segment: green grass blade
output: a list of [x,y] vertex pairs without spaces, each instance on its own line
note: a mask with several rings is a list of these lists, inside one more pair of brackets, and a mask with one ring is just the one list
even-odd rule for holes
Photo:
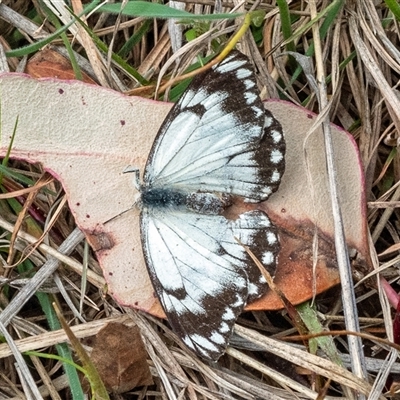
[[385,3],[388,7],[398,22],[399,20],[400,22],[400,6],[398,0],[385,0]]
[[[311,307],[309,302],[306,302],[296,307],[296,308],[302,320],[307,328],[311,334],[317,334],[325,331],[318,318],[315,310]],[[328,357],[331,361],[339,365],[343,366],[342,361],[338,353],[335,345],[333,340],[331,336],[323,336],[310,339],[310,351],[318,346]]]
[[126,57],[136,44],[140,43],[140,42],[151,26],[153,21],[149,20],[145,20],[142,25],[126,42],[121,48],[117,54],[119,57],[124,58]]
[[192,14],[183,10],[179,10],[160,4],[141,1],[129,1],[124,7],[119,3],[102,5],[97,11],[100,12],[105,12],[117,14],[121,13],[123,15],[165,19],[170,18],[192,20],[208,20],[229,19],[233,19],[243,15],[242,13],[237,13],[233,14],[225,13],[208,15],[200,14],[202,15]]
[[30,178],[27,177],[22,174],[12,171],[6,166],[0,164],[0,174],[6,176],[7,176],[20,182],[26,185],[31,186],[34,184],[34,181]]
[[[289,9],[288,4],[286,0],[277,0],[277,4],[279,9],[279,13],[281,18],[282,33],[285,40],[289,40],[292,36],[293,35],[292,28],[292,23]],[[289,41],[286,46],[286,50],[295,52],[295,45],[293,41]]]

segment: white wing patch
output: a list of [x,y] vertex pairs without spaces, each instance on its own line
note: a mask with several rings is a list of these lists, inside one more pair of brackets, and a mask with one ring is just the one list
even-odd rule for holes
[[234,220],[225,219],[224,210],[231,205],[231,199],[236,196],[253,203],[265,200],[277,189],[284,170],[285,144],[281,126],[264,106],[259,98],[254,72],[247,58],[238,52],[232,52],[226,59],[207,72],[196,77],[167,117],[159,131],[148,158],[141,187],[141,236],[146,263],[156,293],[175,332],[188,347],[204,358],[215,361],[225,352],[237,318],[247,303],[261,296],[267,290],[266,281],[241,244],[248,246],[269,272],[274,275],[279,247],[278,232],[265,213],[255,210],[243,213]]
[[275,254],[269,251],[265,251],[262,258],[262,262],[265,266],[272,265],[275,261]]
[[273,150],[271,154],[271,162],[274,164],[278,164],[283,161],[283,155],[281,151],[279,150]]
[[[239,69],[236,71],[236,75],[237,79],[244,79],[249,77],[250,75],[251,77],[251,71],[249,69],[245,68],[241,69]],[[251,82],[253,81],[248,81]],[[254,86],[254,83],[253,84]]]

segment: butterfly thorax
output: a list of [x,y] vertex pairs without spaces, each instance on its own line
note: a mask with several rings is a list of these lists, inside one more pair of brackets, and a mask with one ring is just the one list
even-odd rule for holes
[[184,193],[182,192],[169,189],[160,188],[144,187],[142,185],[141,192],[141,202],[142,206],[150,208],[180,208],[185,205],[186,198]]
[[231,206],[231,201],[230,196],[213,193],[197,192],[188,193],[178,189],[145,187],[142,187],[140,200],[141,206],[150,209],[155,209],[186,210],[200,214],[215,215],[221,215],[227,207]]

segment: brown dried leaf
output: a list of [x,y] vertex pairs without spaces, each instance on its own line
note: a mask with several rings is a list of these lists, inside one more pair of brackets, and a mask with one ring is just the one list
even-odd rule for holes
[[108,391],[115,393],[124,393],[136,387],[141,386],[152,385],[153,381],[147,361],[147,354],[140,335],[140,329],[136,326],[129,326],[119,323],[109,323],[96,335],[91,357],[92,361],[96,367]]
[[[35,78],[42,78],[49,77],[66,80],[69,79],[77,79],[71,65],[70,61],[60,54],[50,48],[45,48],[34,55],[28,62],[26,68],[26,73]],[[86,73],[82,72],[83,80],[85,83],[96,84],[94,80],[89,77]]]

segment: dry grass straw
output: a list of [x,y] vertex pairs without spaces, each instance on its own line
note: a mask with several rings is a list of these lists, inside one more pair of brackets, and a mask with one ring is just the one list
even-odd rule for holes
[[[282,313],[256,313],[252,321],[242,319],[236,330],[246,341],[239,343],[246,351],[240,351],[232,347],[218,364],[208,365],[190,354],[168,327],[167,323],[135,311],[122,309],[104,292],[105,284],[95,260],[88,254],[86,274],[82,263],[85,251],[68,210],[62,209],[44,243],[30,248],[29,259],[37,274],[21,276],[15,268],[0,267],[2,280],[8,282],[11,289],[0,291],[0,329],[16,347],[0,344],[0,399],[33,398],[66,398],[69,384],[59,361],[31,356],[22,358],[19,353],[41,349],[52,354],[54,345],[65,341],[66,337],[62,330],[51,332],[46,328],[46,317],[31,297],[40,286],[49,292],[61,292],[51,277],[57,271],[58,283],[64,285],[64,296],[56,295],[76,336],[83,339],[94,335],[111,320],[139,326],[149,356],[148,361],[155,382],[154,386],[137,389],[134,395],[122,394],[114,398],[225,399],[232,398],[265,399],[319,398],[357,398],[390,398],[384,387],[389,367],[399,372],[395,354],[381,344],[364,341],[363,348],[369,380],[358,377],[347,369],[350,361],[346,354],[347,343],[339,336],[334,341],[343,354],[343,367],[323,357],[308,353],[303,346],[282,339],[295,333]],[[371,258],[374,262],[373,287],[361,282],[354,289],[360,316],[358,320],[362,331],[392,339],[392,311],[376,277],[378,273],[397,288],[398,272],[399,214],[397,210],[400,199],[398,157],[396,150],[400,121],[400,103],[397,87],[400,73],[399,26],[392,18],[385,4],[369,1],[345,3],[323,38],[318,39],[310,28],[293,40],[294,48],[304,55],[313,40],[317,45],[312,57],[316,66],[323,67],[328,78],[327,93],[329,119],[351,131],[358,144],[365,172],[365,191],[368,197],[368,215],[371,234]],[[259,48],[249,33],[241,43],[242,48],[251,55],[259,71],[260,84],[267,89],[266,96],[275,97],[284,89],[285,95],[296,104],[305,104],[311,110],[319,112],[318,94],[301,73],[293,83],[288,64],[293,62],[285,52],[280,14],[276,5],[261,3],[253,6],[268,12],[263,27],[258,33],[263,37]],[[207,49],[211,40],[221,41],[239,27],[238,23],[213,22],[210,28],[172,55],[167,20],[155,20],[150,23],[152,33],[144,35],[124,59],[148,80],[181,74],[201,49]],[[105,54],[81,26],[75,24],[68,32],[77,65],[104,86],[131,93],[138,86],[130,72],[116,65],[109,53]],[[22,70],[27,60],[23,57],[5,58],[4,50],[12,49],[8,36],[16,27],[31,43],[49,36],[56,28],[48,18],[40,27],[28,17],[27,11],[35,7],[39,13],[46,13],[36,2],[3,2],[0,7],[2,37],[0,54],[3,71]],[[144,24],[144,18],[112,17],[96,14],[86,19],[97,35],[114,51]],[[317,299],[320,318],[326,328],[344,329],[340,296],[333,291]],[[319,1],[310,9],[307,2],[291,2],[290,7],[294,19],[291,29],[296,33],[332,3]],[[57,182],[50,182],[49,191],[33,200],[43,215],[51,214],[61,189]],[[37,242],[29,223],[20,229],[13,249],[18,255],[29,244]],[[0,209],[0,222],[3,232],[13,232],[16,218],[9,208]],[[41,168],[14,161],[12,168],[34,178],[41,177]],[[214,2],[199,1],[186,6],[191,12],[212,13]],[[67,25],[72,17],[59,2],[45,1],[56,12],[63,12],[59,19]],[[249,10],[253,3],[222,2],[227,11],[237,5],[239,11]],[[21,185],[3,177],[3,185],[14,190],[24,190]],[[9,243],[4,233],[1,239],[3,255],[8,253]],[[74,12],[80,14],[82,3],[74,1]],[[65,53],[62,42],[58,39],[52,43]],[[87,282],[86,292],[81,291],[82,275]],[[244,328],[245,323],[258,331]],[[338,182],[350,186],[353,182]]]

